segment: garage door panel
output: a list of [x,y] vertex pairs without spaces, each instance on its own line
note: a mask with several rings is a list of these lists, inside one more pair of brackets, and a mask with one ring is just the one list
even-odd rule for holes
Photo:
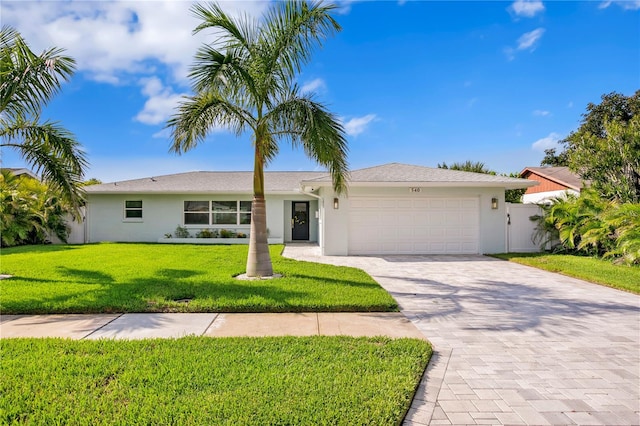
[[356,197],[350,200],[349,229],[349,254],[457,254],[479,253],[479,204],[477,198],[385,198],[381,199]]

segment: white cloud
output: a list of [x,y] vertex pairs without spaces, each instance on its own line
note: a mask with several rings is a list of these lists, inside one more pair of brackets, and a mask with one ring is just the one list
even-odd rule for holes
[[378,117],[374,114],[370,114],[360,117],[354,117],[347,121],[343,121],[343,125],[346,133],[351,136],[356,136],[364,132],[367,128],[369,124]]
[[[76,59],[79,71],[87,72],[89,76],[99,81],[114,84],[120,83],[123,76],[134,73],[151,73],[159,66],[168,69],[176,81],[185,81],[194,53],[203,41],[212,41],[211,32],[204,31],[195,36],[191,32],[199,22],[189,11],[192,1],[32,1],[14,2],[1,3],[2,22],[18,29],[36,52],[55,45],[66,49],[66,53]],[[250,15],[260,15],[269,2],[222,2],[222,6],[231,14],[236,15],[240,12],[246,12]]]
[[573,108],[574,105],[573,101],[571,101],[567,104],[567,108]]
[[622,9],[627,10],[640,10],[640,0],[609,0],[601,3],[598,7],[602,9],[608,8],[610,5],[615,4],[619,5]]
[[548,116],[552,114],[548,111],[544,110],[534,110],[533,113],[534,116]]
[[532,17],[541,12],[545,10],[543,3],[539,0],[516,0],[508,9],[513,15],[520,17]]
[[537,43],[545,32],[545,28],[538,28],[530,32],[525,33],[518,39],[518,43],[517,50],[528,50],[533,51],[537,47]]
[[554,131],[547,136],[543,138],[539,139],[532,144],[532,149],[536,151],[545,152],[543,151],[547,149],[558,148],[559,146],[558,142],[561,140],[561,136]]
[[143,110],[138,113],[134,119],[145,124],[156,125],[164,121],[174,112],[176,107],[185,94],[175,94],[170,87],[165,87],[157,77],[145,78],[140,81],[143,87],[141,91],[148,98],[144,106]]
[[319,78],[314,79],[314,80],[307,82],[301,87],[300,91],[303,93],[312,93],[326,90],[326,84],[323,79]]
[[467,107],[470,108],[471,108],[477,103],[478,99],[479,98],[475,97],[471,99],[467,102]]
[[518,38],[516,48],[508,47],[503,50],[509,61],[514,60],[515,56],[518,51],[528,50],[532,52],[536,49],[539,41],[545,32],[545,28],[538,28],[534,30],[523,34]]

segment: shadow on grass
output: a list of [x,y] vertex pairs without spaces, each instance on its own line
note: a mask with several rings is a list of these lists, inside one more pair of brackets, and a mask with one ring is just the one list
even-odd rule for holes
[[82,245],[55,245],[50,244],[46,245],[29,245],[13,247],[5,248],[4,246],[2,249],[2,256],[9,256],[14,254],[35,253],[48,253],[65,251],[76,250],[82,247]]
[[[127,281],[116,281],[109,275],[99,271],[62,268],[67,276],[77,278],[72,283],[58,279],[16,278],[12,284],[18,286],[36,284],[50,285],[55,288],[49,291],[45,286],[36,298],[23,297],[15,302],[5,296],[2,301],[2,314],[82,313],[147,312],[276,312],[289,311],[297,305],[296,301],[308,299],[310,292],[288,289],[264,283],[240,281],[230,278],[225,282],[215,282],[191,279],[202,274],[198,271],[182,270],[164,270],[158,276],[132,279]],[[74,291],[72,287],[92,285],[93,289],[87,290],[83,289]],[[60,285],[70,287],[65,293],[60,293]]]

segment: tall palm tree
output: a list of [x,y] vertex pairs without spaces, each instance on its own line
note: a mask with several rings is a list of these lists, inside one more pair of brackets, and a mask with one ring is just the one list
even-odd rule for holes
[[347,146],[342,125],[339,120],[309,94],[301,94],[294,81],[302,66],[309,61],[313,49],[321,45],[323,40],[341,28],[329,14],[336,6],[300,1],[276,2],[259,22],[246,17],[235,19],[227,15],[217,4],[195,5],[191,10],[202,22],[193,33],[212,28],[217,37],[214,44],[205,44],[198,50],[190,75],[195,95],[184,100],[179,107],[178,113],[169,120],[168,127],[172,128],[172,150],[177,153],[188,151],[204,140],[210,131],[218,126],[227,127],[239,135],[246,131],[251,131],[254,150],[253,195],[250,241],[247,268],[247,276],[273,276],[273,271],[268,249],[264,185],[264,168],[278,153],[281,138],[303,148],[307,156],[329,169],[336,192],[341,193],[346,189],[347,163]]
[[8,26],[3,26],[0,32],[0,147],[16,149],[34,170],[42,175],[43,180],[59,190],[66,200],[73,206],[76,213],[83,200],[83,193],[79,186],[82,180],[87,161],[74,135],[57,123],[48,121],[40,122],[41,110],[60,89],[62,81],[69,79],[74,71],[75,63],[73,59],[63,55],[63,49],[51,48],[38,55],[33,52],[18,31]]

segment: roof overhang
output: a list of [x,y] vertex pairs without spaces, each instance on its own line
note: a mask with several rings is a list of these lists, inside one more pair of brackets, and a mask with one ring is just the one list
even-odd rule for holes
[[[147,190],[137,191],[133,189],[124,189],[126,190],[108,191],[86,191],[87,195],[185,195],[189,194],[196,195],[246,195],[253,196],[253,191],[205,191],[187,190],[179,191],[175,190],[169,191],[151,191]],[[300,193],[298,189],[293,189],[287,191],[283,190],[277,191],[265,191],[265,195],[285,195],[298,194]]]
[[[348,187],[365,187],[369,188],[374,187],[394,188],[421,187],[427,187],[436,188],[440,187],[449,188],[466,188],[470,187],[477,188],[494,188],[517,189],[523,189],[539,185],[539,182],[530,180],[522,180],[518,182],[480,182],[476,181],[468,182],[459,182],[455,181],[445,182],[358,182],[349,182]],[[303,181],[300,186],[307,192],[315,191],[321,187],[332,187],[331,182]]]

